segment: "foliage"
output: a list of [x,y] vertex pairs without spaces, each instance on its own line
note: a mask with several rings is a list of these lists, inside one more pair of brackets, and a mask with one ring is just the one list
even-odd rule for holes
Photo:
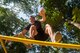
[[[45,11],[46,9],[46,14],[47,20],[45,24],[47,23],[51,25],[54,32],[55,31],[61,31],[63,36],[63,38],[61,42],[75,44],[80,44],[80,32],[79,34],[80,30],[73,25],[72,25],[65,20],[73,20],[71,21],[80,23],[80,0],[62,0],[64,1],[60,0],[41,0],[40,2],[43,7],[44,5]],[[14,18],[13,20],[12,17],[16,17],[16,15],[10,12],[9,11],[8,9],[0,8],[0,18],[1,16],[0,21],[1,21],[0,26],[0,30],[4,30],[4,32],[1,31],[1,33],[4,33],[2,34],[7,33],[12,34],[13,31],[17,29],[18,26],[22,27],[20,28],[20,32],[21,31],[23,27],[21,26],[24,26],[26,24],[24,20],[22,18],[21,20],[22,22],[19,21],[19,19]],[[35,9],[36,7],[35,12],[37,13],[36,9],[37,9],[36,5],[37,6],[39,4],[35,5],[37,2],[36,0],[35,1],[31,0],[4,0],[4,2],[3,3],[7,5],[8,2],[8,4],[12,2],[15,4],[14,7],[17,5],[20,9],[22,9],[25,13],[29,15],[31,13],[33,13],[32,8],[31,10],[32,6],[35,6]],[[48,47],[44,47],[43,49],[43,47],[39,50],[44,53],[49,52],[54,53],[52,52],[57,53],[66,53],[64,52],[68,53],[71,52],[72,53],[76,53],[80,52],[79,50],[74,49],[70,49],[58,48]],[[16,21],[14,23],[18,25],[11,24],[13,23],[11,21],[15,20],[16,19]],[[11,26],[16,26],[13,28],[15,29],[11,31],[10,29],[14,29],[9,27],[13,27]],[[8,25],[7,27],[3,27],[7,25]],[[32,49],[35,50],[36,46],[35,48]],[[5,18],[6,21],[4,21]],[[10,30],[7,29],[8,27],[9,29]],[[19,32],[18,30],[17,34]],[[9,19],[10,17],[10,21]],[[3,9],[5,10],[2,10]],[[6,12],[8,13],[5,13]],[[10,31],[12,32],[9,32]]]
[[79,24],[80,20],[80,9],[77,7],[76,6],[73,10],[72,15],[73,13],[73,17],[72,18],[74,22],[78,22]]
[[[10,10],[2,7],[0,7],[0,34],[2,34],[2,35],[14,35],[14,33],[16,34],[16,33],[19,33],[21,30],[23,30],[24,27],[28,22],[26,22],[26,20],[24,20],[22,17],[21,19],[17,18],[17,16],[11,11]],[[23,53],[23,51],[25,52],[26,51],[26,47],[24,46],[24,44],[21,43],[14,43],[9,45],[9,43],[4,44],[6,45],[6,47],[9,47],[7,49],[9,53],[13,53],[16,52],[16,53],[20,53],[20,52]],[[0,44],[0,51],[1,53],[4,53],[4,52]],[[19,51],[20,49],[21,51]],[[16,46],[16,49],[15,49]],[[10,46],[10,45],[12,45]],[[18,50],[16,51],[16,50]],[[11,46],[12,46],[12,47]],[[22,50],[23,49],[23,50]]]
[[[75,25],[72,25],[66,21],[70,20],[74,22],[76,22],[80,23],[80,11],[79,7],[80,9],[79,5],[80,7],[79,3],[80,5],[80,0],[63,0],[65,1],[59,0],[41,0],[41,3],[44,7],[46,11],[47,19],[46,23],[48,23],[54,28],[52,29],[58,31],[58,30],[62,32],[63,36],[63,38],[62,42],[68,43],[79,44],[80,43],[79,39],[80,40],[79,36],[80,38],[80,32],[79,34],[80,30],[77,28],[73,26]],[[67,53],[70,52],[74,52],[72,51],[79,52],[76,50],[66,49],[62,48],[64,49],[58,49],[59,52],[59,50],[64,53],[66,50]]]
[[20,20],[17,18],[15,14],[7,9],[0,7],[0,34],[9,35],[13,35],[13,32],[18,28],[20,24]]
[[67,10],[65,5],[66,1],[66,0],[63,1],[59,0],[60,1],[56,0],[48,0],[44,1],[46,0],[41,0],[42,5],[44,2],[44,6],[46,10],[47,20],[46,24],[47,23],[49,23],[52,27],[54,31],[61,30],[61,27],[63,27],[62,23],[63,24],[64,23],[63,18],[64,20],[64,16],[66,12],[66,10]]
[[15,5],[11,8],[14,9],[16,7],[20,8],[19,9],[19,11],[23,11],[25,14],[29,16],[29,14],[31,14],[35,13],[35,10],[37,13],[37,5],[38,7],[37,3],[38,4],[37,0],[3,0],[3,3],[1,3],[7,6],[11,4],[12,3]]

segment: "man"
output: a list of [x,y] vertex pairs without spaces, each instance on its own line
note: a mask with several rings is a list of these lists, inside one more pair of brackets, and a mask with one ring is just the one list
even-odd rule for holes
[[[30,22],[31,22],[28,26],[24,28],[22,32],[19,32],[21,33],[17,35],[23,35],[21,36],[25,37],[25,35],[29,30],[29,37],[32,39],[44,41],[47,39],[48,39],[49,36],[52,42],[60,41],[62,38],[62,36],[60,32],[59,32],[55,34],[52,30],[51,26],[48,24],[46,24],[45,29],[46,30],[43,30],[41,24],[45,22],[46,21],[46,17],[45,13],[44,8],[40,11],[39,15],[43,17],[41,18],[43,19],[37,20],[36,21],[34,16],[30,16]],[[56,39],[56,37],[57,37],[57,38]]]

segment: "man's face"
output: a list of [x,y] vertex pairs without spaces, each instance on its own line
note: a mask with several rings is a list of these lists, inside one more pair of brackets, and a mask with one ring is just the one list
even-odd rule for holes
[[30,21],[33,25],[35,21],[35,18],[31,17],[30,16]]

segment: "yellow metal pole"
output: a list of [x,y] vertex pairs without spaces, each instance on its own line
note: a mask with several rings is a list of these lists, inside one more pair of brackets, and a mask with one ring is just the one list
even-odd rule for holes
[[61,43],[53,42],[49,42],[43,41],[33,40],[22,38],[13,37],[0,35],[0,39],[13,41],[20,42],[27,44],[37,44],[46,46],[50,46],[62,48],[67,48],[76,49],[80,49],[80,45],[78,44],[73,44]]
[[5,46],[2,40],[0,38],[1,44],[5,52],[6,53],[7,53],[6,47]]

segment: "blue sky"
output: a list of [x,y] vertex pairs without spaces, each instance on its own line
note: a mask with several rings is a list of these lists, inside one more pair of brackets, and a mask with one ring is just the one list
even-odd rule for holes
[[[28,21],[29,17],[29,14],[28,16],[25,14],[24,13],[19,7],[13,5],[15,4],[13,2],[7,5],[8,6],[0,5],[6,8],[8,8],[13,11],[14,11],[14,13],[18,16],[16,17],[21,18],[22,16],[23,19],[27,19]],[[38,12],[39,12],[41,8],[39,7],[42,7],[38,4],[40,3],[37,4],[39,5],[38,8]],[[34,10],[35,7],[33,7],[33,11],[35,11],[35,8]],[[35,13],[32,14],[35,15]],[[39,0],[39,1],[40,1],[41,0]]]
[[[21,10],[17,15],[20,19],[22,17],[23,19],[27,19],[29,18],[25,15],[27,14],[24,14]],[[15,13],[20,10],[18,7],[15,7],[15,8],[11,10],[15,11]],[[13,7],[14,5],[12,2],[9,6],[9,7]]]

